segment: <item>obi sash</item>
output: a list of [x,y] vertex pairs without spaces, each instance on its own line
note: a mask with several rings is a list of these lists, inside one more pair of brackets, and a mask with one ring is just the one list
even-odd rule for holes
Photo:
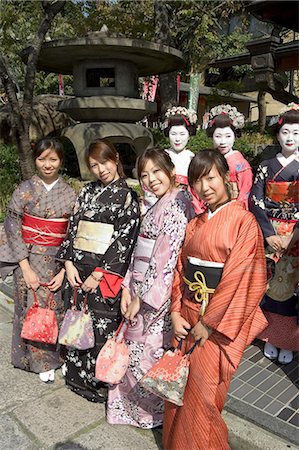
[[68,219],[64,218],[47,219],[34,216],[25,213],[22,219],[22,236],[25,243],[28,244],[43,246],[60,246],[64,239],[66,235],[68,224]]
[[187,176],[182,175],[178,175],[177,173],[176,178],[176,182],[180,184],[187,185],[188,185],[188,180]]
[[141,235],[138,236],[138,237],[134,255],[134,265],[133,270],[142,274],[144,276],[148,268],[149,264],[153,251],[156,240],[147,238]]
[[202,260],[198,258],[187,256],[187,263],[185,273],[183,279],[187,286],[189,291],[194,294],[194,301],[201,303],[201,307],[199,312],[200,316],[203,316],[208,305],[209,301],[209,296],[215,292],[215,290],[219,283],[222,275],[224,264],[222,263]]
[[276,202],[287,202],[292,204],[299,203],[299,181],[295,180],[290,182],[282,181],[276,181],[272,179],[266,182],[266,196],[270,199]]
[[78,226],[76,235],[73,246],[76,249],[92,253],[99,254],[104,254],[110,246],[114,228],[112,224],[103,223],[99,222],[95,222],[80,220]]

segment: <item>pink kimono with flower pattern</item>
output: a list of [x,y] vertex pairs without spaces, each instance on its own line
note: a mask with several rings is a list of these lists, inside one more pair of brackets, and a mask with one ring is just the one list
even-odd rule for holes
[[173,276],[179,250],[184,240],[186,226],[188,221],[194,214],[190,194],[186,191],[175,189],[165,195],[146,213],[139,232],[143,237],[156,240],[147,270],[144,276],[133,270],[134,260],[134,252],[132,262],[123,283],[130,291],[132,297],[138,295],[142,302],[141,309],[131,324],[126,335],[126,343],[130,352],[129,367],[125,376],[120,384],[110,388],[108,398],[107,419],[110,424],[123,424],[132,425],[143,428],[153,428],[161,425],[163,417],[163,401],[140,386],[139,382],[144,374],[160,359],[164,352],[170,345],[172,330],[169,312]]

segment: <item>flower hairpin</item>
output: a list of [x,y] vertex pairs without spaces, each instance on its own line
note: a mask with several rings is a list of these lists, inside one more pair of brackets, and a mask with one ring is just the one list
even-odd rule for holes
[[195,111],[191,109],[188,109],[184,107],[180,106],[173,106],[166,111],[165,116],[166,119],[164,123],[164,127],[165,129],[168,125],[168,121],[171,116],[180,115],[182,115],[185,122],[187,126],[194,125],[196,124],[198,119]]
[[239,129],[243,128],[245,124],[245,116],[241,113],[234,107],[229,104],[222,104],[212,108],[209,114],[209,127],[213,126],[215,122],[215,117],[224,114],[229,116],[231,124],[234,128]]

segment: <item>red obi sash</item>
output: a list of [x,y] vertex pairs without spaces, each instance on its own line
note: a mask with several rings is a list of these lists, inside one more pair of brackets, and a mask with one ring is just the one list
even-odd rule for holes
[[64,218],[46,219],[30,215],[25,213],[22,220],[22,236],[25,243],[29,244],[45,246],[59,246],[63,241],[66,235],[68,224],[68,219]]
[[282,202],[284,201],[290,203],[299,203],[299,181],[292,181],[290,182],[270,180],[266,182],[266,196],[270,199],[276,202]]

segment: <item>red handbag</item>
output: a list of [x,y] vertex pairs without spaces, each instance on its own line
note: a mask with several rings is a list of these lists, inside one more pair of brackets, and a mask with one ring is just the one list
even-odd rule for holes
[[50,309],[49,304],[54,297],[54,293],[50,291],[47,297],[45,309],[38,304],[37,294],[36,291],[33,291],[34,300],[33,305],[29,308],[24,321],[21,333],[21,338],[33,341],[41,342],[49,344],[56,344],[58,335],[58,326],[57,321],[56,314],[54,310]]

